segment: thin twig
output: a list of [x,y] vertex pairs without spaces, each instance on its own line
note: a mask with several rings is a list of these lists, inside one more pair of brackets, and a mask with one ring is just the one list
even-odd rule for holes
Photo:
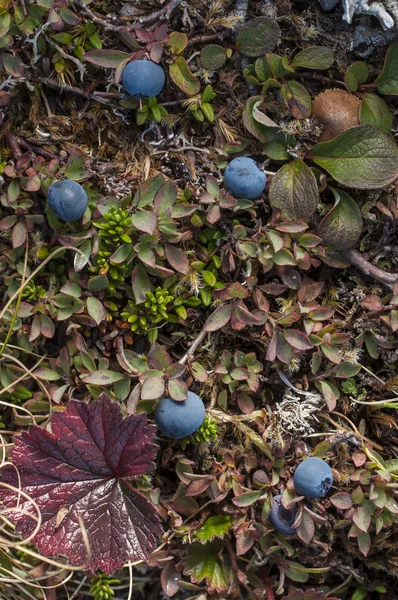
[[57,44],[43,32],[43,35],[47,42],[55,48],[61,55],[64,58],[71,61],[76,64],[77,68],[80,73],[80,78],[82,82],[84,80],[83,79],[85,71],[85,67],[83,63],[78,59],[67,53]]
[[113,24],[95,14],[89,7],[84,5],[81,0],[74,0],[74,2],[91,21],[102,26],[107,31],[119,32],[122,30],[126,30],[130,31],[135,29],[141,25],[149,25],[160,20],[168,20],[181,2],[181,0],[172,0],[165,6],[161,9],[150,14],[139,17],[135,23],[126,26],[126,24],[118,25]]
[[40,83],[50,88],[60,92],[74,93],[81,96],[87,100],[92,100],[100,102],[104,104],[109,104],[109,101],[114,100],[120,100],[124,95],[120,93],[102,92],[95,91],[93,92],[89,92],[78,87],[60,83],[53,79],[44,77],[37,77],[30,82],[35,83]]
[[15,136],[17,141],[20,146],[26,150],[30,150],[37,154],[42,156],[50,160],[56,159],[58,160],[61,158],[53,152],[47,150],[43,148],[39,145],[29,142],[18,136]]
[[204,35],[198,35],[191,38],[188,42],[187,47],[189,47],[193,45],[198,44],[206,43],[217,40],[218,41],[222,41],[230,32],[229,30],[225,30],[220,32],[212,34]]
[[159,20],[168,20],[171,16],[175,9],[176,10],[181,2],[181,0],[171,0],[168,4],[158,11],[145,16],[138,19],[139,24],[150,24],[155,22]]
[[398,273],[390,273],[383,270],[366,260],[360,252],[354,249],[339,252],[350,263],[360,269],[364,274],[372,277],[390,289],[392,289],[394,284],[398,281]]
[[18,159],[23,153],[20,147],[17,139],[15,135],[9,132],[5,136],[14,156],[14,157]]
[[193,355],[196,350],[200,345],[204,339],[208,332],[204,330],[202,330],[197,337],[192,343],[185,355],[179,360],[179,364],[185,364],[191,355]]

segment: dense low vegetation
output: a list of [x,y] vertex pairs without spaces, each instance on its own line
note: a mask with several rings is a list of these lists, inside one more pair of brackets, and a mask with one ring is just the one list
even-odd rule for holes
[[[362,61],[349,51],[353,27],[332,40],[329,30],[341,17],[341,8],[326,16],[285,0],[263,3],[225,0],[129,4],[72,0],[0,1],[0,115],[2,131],[0,150],[0,432],[2,441],[0,571],[0,595],[6,599],[131,598],[330,600],[392,600],[397,597],[398,533],[397,337],[398,323],[398,149],[396,141],[398,105],[398,40]],[[238,166],[251,169],[257,188],[241,181]]]

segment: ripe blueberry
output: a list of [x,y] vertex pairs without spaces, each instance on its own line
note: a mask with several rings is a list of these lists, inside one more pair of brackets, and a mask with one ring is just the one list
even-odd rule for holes
[[151,98],[157,96],[162,90],[165,84],[165,74],[161,66],[151,61],[145,60],[136,60],[131,62],[124,68],[122,77],[123,85],[127,92],[134,98]]
[[293,505],[292,508],[288,509],[284,508],[281,500],[283,495],[278,495],[273,498],[269,520],[274,528],[283,533],[290,534],[296,533],[294,528],[293,530],[291,526],[292,526],[295,520],[297,512],[297,504]]
[[329,490],[333,483],[333,476],[332,471],[328,464],[323,460],[317,457],[309,457],[301,462],[294,474],[294,485],[297,492],[301,495],[310,498],[319,498],[324,496]]
[[228,187],[232,194],[240,198],[254,199],[262,193],[266,184],[266,175],[263,171],[259,169],[256,163],[253,159],[246,157],[240,157],[232,160],[226,168],[224,176],[226,186]]
[[205,416],[205,407],[200,397],[194,393],[189,391],[187,399],[181,402],[177,402],[169,398],[162,398],[155,408],[155,421],[159,429],[165,436],[176,439],[180,439],[188,436],[195,432],[203,423]]
[[61,219],[66,222],[79,220],[83,215],[88,205],[88,197],[83,187],[75,181],[71,180],[65,180],[59,181],[49,187],[47,199],[48,204],[54,213]]

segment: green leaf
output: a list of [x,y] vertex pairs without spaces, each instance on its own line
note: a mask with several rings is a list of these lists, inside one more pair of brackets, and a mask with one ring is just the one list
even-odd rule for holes
[[0,14],[0,38],[2,38],[7,34],[9,29],[11,25],[11,17],[9,13],[8,12],[4,12]]
[[139,209],[152,204],[157,192],[162,185],[166,181],[163,175],[160,174],[147,180],[142,184],[139,187],[134,197],[133,201],[133,205],[138,207]]
[[290,81],[284,83],[281,89],[281,93],[285,103],[292,115],[294,117],[298,119],[304,119],[310,116],[312,108],[312,104],[311,97],[307,89],[299,83],[295,81]]
[[54,371],[48,368],[44,367],[40,367],[34,371],[34,375],[38,378],[47,381],[55,381],[60,379],[60,375]]
[[264,94],[269,85],[278,87],[279,82],[275,81],[282,77],[291,72],[294,72],[294,68],[289,65],[286,58],[274,53],[266,53],[266,59],[271,70],[273,79],[269,80],[268,81],[266,86],[263,86],[263,94]]
[[95,321],[99,326],[102,321],[106,319],[107,315],[107,312],[102,303],[97,298],[93,297],[89,297],[87,300],[87,309],[89,314]]
[[356,508],[353,516],[353,521],[358,528],[362,531],[366,533],[370,527],[371,519],[371,515],[366,511],[364,507],[360,506],[361,507]]
[[117,50],[103,49],[96,49],[94,50],[90,50],[84,54],[84,59],[93,64],[106,68],[112,68],[116,69],[122,62],[128,59],[131,55],[127,53]]
[[202,65],[205,69],[210,71],[214,71],[221,68],[225,64],[226,58],[226,52],[225,48],[215,44],[211,44],[206,46],[201,50],[200,57]]
[[240,507],[240,508],[249,506],[256,502],[259,497],[260,497],[262,493],[260,489],[259,491],[247,492],[245,492],[233,498],[232,501],[234,505]]
[[196,535],[201,543],[211,542],[215,537],[223,538],[228,531],[232,525],[232,521],[231,517],[224,515],[217,515],[207,519],[199,529],[197,530]]
[[146,400],[155,400],[163,396],[165,387],[164,380],[162,376],[152,376],[154,377],[149,377],[143,382],[141,392],[141,399]]
[[89,239],[84,241],[80,247],[81,252],[75,252],[74,263],[73,268],[76,273],[82,270],[88,262],[90,258],[91,254],[91,240]]
[[392,126],[392,115],[390,110],[385,101],[379,96],[375,94],[368,93],[364,95],[359,111],[359,120],[361,124],[368,124],[376,127],[385,133],[390,133]]
[[171,398],[176,401],[183,401],[187,399],[188,394],[187,385],[182,381],[178,379],[173,379],[168,382],[168,392]]
[[169,70],[170,76],[173,82],[185,93],[189,96],[192,96],[198,94],[200,90],[200,83],[198,79],[194,76],[190,70],[187,62],[182,56],[178,56],[173,64],[170,65]]
[[317,232],[322,239],[325,245],[330,245],[339,250],[345,250],[354,247],[358,242],[362,232],[363,225],[361,212],[356,203],[347,193],[341,190],[332,190],[336,199],[335,205],[323,219],[320,224]]
[[132,287],[135,300],[138,305],[146,301],[146,293],[151,291],[151,286],[149,278],[143,266],[137,264],[133,269],[132,278]]
[[132,243],[124,243],[109,257],[109,261],[113,264],[120,264],[124,263],[129,259],[132,254]]
[[331,67],[334,61],[334,56],[333,51],[325,46],[314,46],[304,49],[296,55],[291,63],[292,67],[301,67],[309,69],[325,70]]
[[280,31],[278,24],[273,20],[266,17],[258,17],[248,21],[240,28],[236,42],[237,49],[245,56],[252,57],[258,57],[269,52],[273,51],[279,41]]
[[125,374],[104,369],[96,371],[87,375],[83,375],[81,378],[84,383],[87,384],[103,386],[111,385],[112,384],[123,379]]
[[89,279],[88,284],[88,290],[94,292],[102,291],[103,290],[108,289],[109,285],[109,281],[107,277],[104,275],[99,275],[93,277]]
[[70,25],[74,25],[78,24],[81,20],[78,16],[75,15],[72,11],[67,8],[63,7],[61,7],[57,10],[59,10],[59,14],[64,22]]
[[342,379],[353,377],[357,375],[362,366],[346,362],[343,362],[335,367],[334,367],[333,371],[334,375],[338,378],[344,378]]
[[273,76],[269,63],[266,57],[264,57],[266,56],[258,58],[255,62],[255,72],[260,82],[264,82]]
[[269,142],[273,141],[279,132],[279,138],[282,142],[285,138],[284,134],[280,133],[280,127],[270,127],[263,124],[254,118],[253,112],[263,101],[262,96],[255,96],[248,99],[243,110],[242,116],[244,127],[255,137],[262,142]]
[[145,211],[140,211],[131,216],[133,226],[140,231],[142,231],[149,234],[153,234],[156,228],[157,224],[157,216],[153,212]]
[[184,568],[184,575],[189,575],[193,583],[199,583],[205,579],[207,588],[209,592],[215,591],[219,592],[228,590],[230,585],[230,581],[232,574],[231,567],[224,562],[220,555],[221,545],[216,542],[213,542],[203,545],[199,543],[191,545],[189,555],[183,560]]
[[369,71],[367,65],[362,61],[356,61],[347,69],[344,80],[347,85],[352,92],[356,91],[361,83],[365,83],[369,76]]
[[73,37],[68,33],[64,32],[60,32],[55,34],[51,37],[58,43],[68,45],[72,43],[73,39]]
[[4,54],[2,58],[3,58],[3,65],[6,72],[17,78],[24,76],[24,67],[22,62],[14,56],[10,54]]
[[398,41],[394,41],[391,45],[387,52],[382,72],[374,82],[379,92],[386,95],[398,95]]
[[78,148],[74,147],[71,152],[68,161],[64,174],[66,178],[71,180],[80,181],[86,178],[88,174],[84,169],[85,157],[84,153]]
[[165,45],[170,51],[171,53],[176,55],[181,54],[186,47],[188,43],[188,38],[186,34],[181,32],[172,32],[169,34],[169,38]]
[[312,157],[315,163],[323,168],[341,184],[360,189],[377,189],[385,187],[394,181],[398,176],[398,149],[394,139],[371,125],[361,125],[349,129],[330,141],[317,144],[312,150]]
[[289,221],[294,221],[309,218],[315,211],[319,200],[319,196],[317,182],[315,176],[309,167],[303,161],[299,160],[285,165],[276,173],[272,180],[269,191],[269,200],[272,207],[280,210],[282,219]]

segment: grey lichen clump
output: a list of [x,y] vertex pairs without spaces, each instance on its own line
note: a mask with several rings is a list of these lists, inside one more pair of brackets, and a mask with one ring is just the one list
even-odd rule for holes
[[316,413],[324,409],[325,403],[321,395],[316,393],[310,394],[307,393],[305,399],[287,390],[282,401],[276,408],[276,413],[280,426],[284,432],[292,434],[294,438],[305,436],[314,432],[314,426],[317,421]]
[[[390,29],[398,25],[398,0],[386,0],[373,2],[370,0],[342,0],[344,10],[344,14],[343,18],[349,23],[351,23],[355,14],[367,14],[372,15],[378,18],[381,24],[384,29]],[[324,9],[330,10],[339,2],[338,1],[319,0]]]

